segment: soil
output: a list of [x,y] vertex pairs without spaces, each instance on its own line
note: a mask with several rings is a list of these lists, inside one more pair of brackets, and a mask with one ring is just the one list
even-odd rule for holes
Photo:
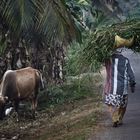
[[15,112],[14,112],[8,117],[4,120],[0,122],[0,140],[53,140],[83,140],[88,139],[88,137],[99,127],[98,122],[100,121],[102,114],[102,105],[101,96],[97,95],[96,99],[92,97],[86,98],[87,99],[78,100],[72,103],[67,104],[59,105],[55,108],[53,107],[51,108],[38,111],[36,115],[36,119],[32,120],[30,110],[27,110],[21,113],[20,118],[20,119],[17,123],[17,116]]

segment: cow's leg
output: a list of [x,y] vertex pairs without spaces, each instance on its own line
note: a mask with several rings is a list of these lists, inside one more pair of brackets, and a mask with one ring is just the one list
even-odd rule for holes
[[32,114],[34,119],[35,119],[35,115],[37,106],[37,97],[39,90],[39,80],[36,76],[36,84],[34,94],[32,100],[32,108],[33,114]]
[[38,85],[37,85],[35,90],[34,95],[32,99],[32,109],[33,113],[32,111],[33,115],[32,113],[34,120],[35,118],[35,116],[37,105],[38,102],[37,101],[38,89]]
[[34,109],[36,112],[37,104],[37,96],[34,100]]
[[15,100],[14,104],[15,110],[17,114],[18,118],[17,117],[17,121],[19,121],[19,100]]
[[32,116],[34,120],[35,118],[35,113],[37,105],[37,98],[35,97],[33,98],[32,99]]

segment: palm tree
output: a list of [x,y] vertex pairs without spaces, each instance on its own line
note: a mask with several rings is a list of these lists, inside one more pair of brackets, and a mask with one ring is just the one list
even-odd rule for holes
[[[28,56],[27,50],[24,46],[31,46],[31,49],[28,50],[31,56],[30,59],[31,65],[34,67],[39,68],[39,60],[38,58],[43,47],[43,55],[48,55],[47,58],[52,60],[45,60],[52,66],[50,71],[53,71],[52,76],[56,77],[55,71],[62,71],[62,65],[60,69],[60,65],[59,58],[64,59],[63,52],[63,48],[70,42],[75,39],[79,41],[81,40],[80,32],[76,25],[74,20],[64,0],[37,0],[39,1],[33,0],[1,0],[0,11],[1,36],[1,44],[6,44],[6,48],[4,50],[4,56],[7,56],[9,62],[11,66],[10,68],[15,69],[18,67],[16,66],[23,67],[27,65],[22,65],[21,58],[22,54],[26,59],[30,58]],[[25,64],[26,60],[23,60]],[[10,45],[7,45],[7,41],[8,43]],[[42,70],[44,68],[44,64],[43,66]]]

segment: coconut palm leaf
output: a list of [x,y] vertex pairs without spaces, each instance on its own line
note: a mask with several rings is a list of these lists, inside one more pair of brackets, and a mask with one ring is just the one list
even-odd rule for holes
[[50,42],[51,41],[55,39],[53,38],[60,40],[67,40],[69,42],[73,40],[71,39],[78,39],[76,40],[81,41],[81,38],[80,31],[77,27],[74,20],[73,19],[70,13],[66,7],[66,4],[64,0],[47,0],[45,6],[45,11],[41,19],[37,29],[38,29],[39,32],[44,34]]
[[18,34],[24,31],[28,31],[31,30],[34,26],[36,19],[37,21],[36,13],[40,14],[43,10],[42,4],[40,0],[37,1],[37,2],[34,0],[9,0],[5,3],[2,4],[4,5],[3,7],[1,15],[2,14],[3,21],[8,25],[9,29],[17,35],[20,35]]
[[73,19],[70,13],[66,7],[66,4],[64,0],[58,0],[60,1],[54,0],[37,0],[39,1],[33,0],[6,0],[8,1],[3,0],[1,3],[3,6],[0,7],[1,12],[0,15],[1,16],[3,21],[8,25],[9,29],[13,32],[18,36],[20,35],[18,34],[23,32],[28,34],[31,33],[35,34],[33,33],[44,35],[47,39],[48,40],[53,40],[57,38],[63,40],[65,39],[69,41],[72,41],[72,39],[78,39],[78,41],[81,41],[81,37],[79,29],[77,28]]

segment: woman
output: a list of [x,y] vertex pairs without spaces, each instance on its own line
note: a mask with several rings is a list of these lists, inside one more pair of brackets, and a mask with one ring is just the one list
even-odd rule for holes
[[128,58],[124,57],[120,52],[115,52],[110,59],[105,61],[106,73],[107,73],[106,82],[104,90],[105,96],[105,104],[107,104],[112,117],[113,127],[117,127],[117,126],[122,124],[122,120],[126,110],[128,99],[128,84],[130,84],[131,90],[133,93],[134,91],[136,82],[135,81],[135,77],[129,61]]

